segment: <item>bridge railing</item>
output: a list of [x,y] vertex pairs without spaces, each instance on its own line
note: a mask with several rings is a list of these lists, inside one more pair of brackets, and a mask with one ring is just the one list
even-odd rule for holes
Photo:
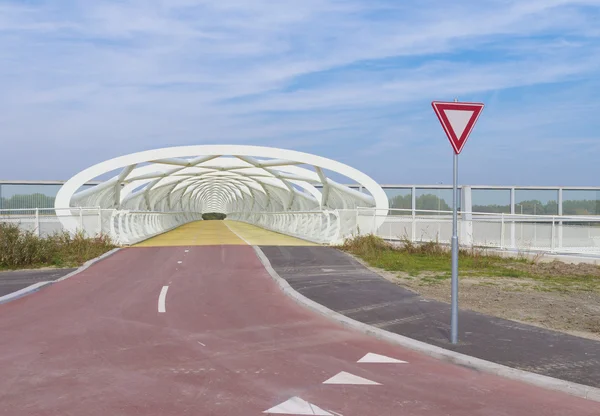
[[[32,208],[14,209],[0,209],[0,222],[16,224],[23,230],[31,232],[38,236],[42,237],[65,231],[64,228],[58,217],[54,208]],[[109,220],[113,210],[103,210],[97,207],[82,207],[80,208],[68,208],[70,216],[77,225],[77,230],[85,233],[86,235],[91,236],[102,234],[108,234],[109,230]]]
[[188,222],[201,219],[201,214],[190,212],[157,212],[104,209],[97,207],[72,207],[63,209],[45,208],[0,210],[0,222],[17,224],[23,230],[31,232],[38,236],[42,237],[65,231],[64,226],[56,212],[61,212],[61,217],[69,220],[74,226],[74,232],[80,232],[89,237],[100,235],[108,235],[117,244],[124,245],[133,244],[153,236],[170,230]]
[[[408,240],[414,242],[436,241],[447,245],[450,241],[452,227],[450,211],[388,209],[360,208],[359,209],[293,212],[245,212],[229,213],[227,218],[251,223],[270,230],[324,244],[338,244],[350,236],[372,233],[391,241]],[[485,247],[509,250],[600,255],[600,216],[556,216],[459,212],[459,242],[464,247]],[[185,212],[156,212],[103,209],[96,207],[71,207],[57,211],[67,212],[67,216],[75,226],[75,231],[82,231],[86,236],[109,235],[116,244],[132,244],[174,228],[188,222],[201,219],[201,213]],[[21,228],[42,237],[65,230],[54,208],[0,210],[0,222],[16,223]]]
[[317,243],[329,244],[333,241],[339,240],[340,230],[340,216],[337,211],[329,210],[323,211],[294,211],[272,212],[233,212],[227,214],[227,219],[245,222],[273,231],[300,238]]
[[202,219],[201,214],[194,212],[159,212],[137,211],[115,210],[111,216],[110,225],[110,234],[114,239],[117,244],[128,245],[133,244],[159,234],[166,232],[186,223]]
[[[465,212],[459,212],[459,243],[465,247],[485,247],[510,250],[529,251],[539,251],[553,253],[576,253],[600,255],[600,216],[563,216]],[[446,211],[395,209],[379,210],[368,207],[349,211],[356,216],[356,228],[352,234],[375,234],[385,239],[393,241],[408,240],[414,242],[436,241],[449,245],[452,232],[452,211]],[[379,226],[377,218],[384,220]]]

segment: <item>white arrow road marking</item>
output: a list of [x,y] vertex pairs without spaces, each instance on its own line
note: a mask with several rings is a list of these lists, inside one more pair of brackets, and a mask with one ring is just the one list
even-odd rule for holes
[[190,251],[187,249],[186,248],[185,253],[188,253]]
[[357,363],[390,363],[401,364],[406,363],[408,362],[404,361],[378,354],[373,353],[369,353],[364,356],[364,357],[357,361]]
[[181,264],[182,264],[182,261],[179,261],[176,263]]
[[165,303],[166,301],[166,297],[169,286],[163,286],[160,293],[158,301],[158,312],[161,313],[165,313],[166,311],[166,307]]
[[293,397],[288,400],[274,407],[263,412],[263,413],[268,414],[281,414],[304,415],[310,415],[333,416],[332,414],[304,400],[299,397]]
[[323,384],[341,384],[348,385],[346,384],[357,385],[380,385],[380,383],[349,373],[343,371],[323,382]]

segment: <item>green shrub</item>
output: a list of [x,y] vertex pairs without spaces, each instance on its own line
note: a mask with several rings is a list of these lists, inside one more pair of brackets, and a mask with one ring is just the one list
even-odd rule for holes
[[77,266],[110,250],[115,247],[107,236],[86,237],[82,234],[77,234],[73,236],[66,232],[58,233],[41,238],[30,231],[22,231],[17,224],[0,223],[0,268],[5,269],[31,268],[48,266],[71,267]]
[[367,235],[357,236],[345,240],[341,248],[342,250],[347,251],[360,256],[369,257],[376,256],[384,252],[393,250],[393,247],[382,239],[372,234]]
[[226,218],[226,214],[222,213],[214,212],[210,212],[212,213],[203,213],[202,216],[203,220],[223,220]]
[[372,234],[357,237],[346,239],[341,249],[352,253],[361,256],[371,257],[381,255],[389,252],[393,252],[409,254],[444,256],[449,255],[449,249],[435,241],[422,243],[415,243],[406,238],[402,240],[399,245],[393,246],[385,241],[381,238]]
[[[441,244],[437,241],[417,243],[405,238],[395,245],[391,245],[379,237],[372,235],[365,235],[346,240],[340,248],[357,256],[374,266],[392,271],[402,271],[414,275],[423,272],[449,272],[451,265],[451,251],[449,246]],[[528,271],[513,267],[517,263],[524,263],[521,261],[488,254],[484,249],[460,249],[459,269],[471,275],[486,274],[502,276],[521,276],[528,275]]]

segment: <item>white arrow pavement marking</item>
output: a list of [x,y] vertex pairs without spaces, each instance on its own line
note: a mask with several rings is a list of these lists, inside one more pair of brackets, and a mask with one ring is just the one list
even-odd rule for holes
[[408,362],[404,361],[378,354],[373,353],[369,353],[364,356],[364,357],[357,361],[357,363],[392,363],[401,364],[406,363]]
[[181,264],[182,264],[182,261],[179,261],[176,263]]
[[449,121],[456,136],[458,140],[460,140],[465,130],[468,123],[472,117],[474,111],[456,110],[443,110]]
[[185,250],[185,253],[188,253],[189,251],[190,250]]
[[310,415],[333,416],[332,414],[304,400],[299,397],[293,397],[288,400],[274,407],[263,412],[263,413],[268,414],[281,414],[304,415]]
[[166,304],[165,306],[166,299],[166,295],[169,287],[167,286],[163,286],[160,293],[158,301],[158,312],[161,313],[165,313],[166,311]]
[[343,371],[322,383],[324,384],[341,384],[362,385],[380,385],[380,383],[349,373]]

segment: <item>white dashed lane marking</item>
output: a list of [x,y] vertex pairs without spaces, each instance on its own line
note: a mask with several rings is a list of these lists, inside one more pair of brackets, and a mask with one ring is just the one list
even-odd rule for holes
[[158,302],[158,312],[161,313],[165,313],[166,311],[166,297],[169,286],[163,286],[159,295]]

